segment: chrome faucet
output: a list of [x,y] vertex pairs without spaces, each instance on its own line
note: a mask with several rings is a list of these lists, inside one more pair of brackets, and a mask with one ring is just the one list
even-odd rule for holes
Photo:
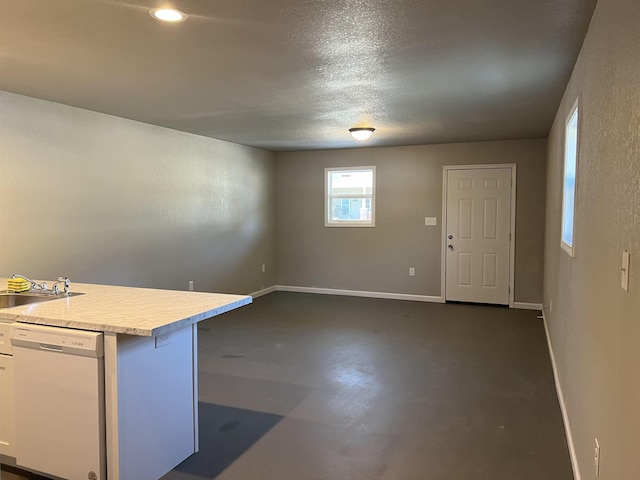
[[[42,285],[41,285],[27,277],[23,275],[19,274],[13,274],[11,278],[14,279],[18,278],[22,279],[26,281],[30,284],[30,290],[37,290],[42,289]],[[46,283],[45,286],[46,288]]]

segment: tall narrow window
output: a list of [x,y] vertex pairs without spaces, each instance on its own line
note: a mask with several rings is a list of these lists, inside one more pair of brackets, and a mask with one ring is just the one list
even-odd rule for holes
[[575,202],[577,161],[579,146],[579,101],[577,99],[566,121],[565,136],[564,169],[563,192],[562,220],[561,239],[561,247],[573,257],[575,254],[574,243],[574,224]]
[[370,167],[330,168],[325,169],[325,226],[375,226],[375,167]]

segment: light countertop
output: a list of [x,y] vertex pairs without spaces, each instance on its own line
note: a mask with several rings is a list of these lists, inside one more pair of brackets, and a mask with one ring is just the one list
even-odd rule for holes
[[[211,293],[178,291],[75,283],[71,282],[71,291],[85,294],[3,309],[0,309],[0,320],[20,322],[60,327],[143,336],[156,336],[173,331],[253,302],[251,296]],[[6,290],[6,278],[0,278],[0,290]]]

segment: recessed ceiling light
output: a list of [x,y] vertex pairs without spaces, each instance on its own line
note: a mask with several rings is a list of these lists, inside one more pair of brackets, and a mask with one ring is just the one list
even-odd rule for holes
[[375,128],[369,127],[355,127],[348,130],[354,138],[358,140],[365,140],[369,138],[375,130]]
[[154,18],[161,21],[176,23],[185,21],[188,15],[181,11],[174,9],[168,8],[150,9],[150,15]]

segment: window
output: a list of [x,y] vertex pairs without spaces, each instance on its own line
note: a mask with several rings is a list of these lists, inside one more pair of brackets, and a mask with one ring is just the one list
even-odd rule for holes
[[562,220],[561,239],[561,247],[572,256],[575,256],[574,247],[574,222],[576,181],[577,163],[579,140],[579,101],[577,100],[571,110],[566,123],[565,136],[564,169],[563,192]]
[[325,169],[325,226],[375,226],[375,167],[370,167],[330,168]]

